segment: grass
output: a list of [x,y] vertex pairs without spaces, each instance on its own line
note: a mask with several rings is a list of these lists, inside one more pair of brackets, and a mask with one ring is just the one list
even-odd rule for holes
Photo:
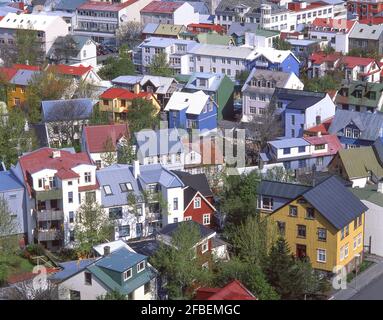
[[[358,270],[358,275],[360,274],[370,267],[374,264],[374,262],[366,260],[363,260],[363,261],[359,267]],[[347,282],[351,282],[355,277],[356,274],[354,269],[354,271],[350,272],[347,276]]]
[[5,282],[10,276],[21,274],[28,272],[31,272],[34,266],[33,264],[29,262],[29,260],[17,255],[12,255],[5,258],[7,259],[2,259],[0,262],[0,284]]

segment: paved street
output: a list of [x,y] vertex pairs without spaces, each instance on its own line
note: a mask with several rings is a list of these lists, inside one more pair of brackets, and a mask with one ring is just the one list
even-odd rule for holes
[[367,286],[365,287],[350,299],[351,300],[383,300],[383,275],[382,275],[376,279],[371,283]]

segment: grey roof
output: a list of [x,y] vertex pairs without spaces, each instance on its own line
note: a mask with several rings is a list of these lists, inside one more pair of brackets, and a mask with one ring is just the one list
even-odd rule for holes
[[165,169],[162,165],[158,164],[152,164],[148,165],[140,165],[140,173],[138,177],[140,182],[142,186],[158,183],[166,188],[170,188],[183,187],[184,185],[180,179],[173,173]]
[[56,10],[71,11],[75,11],[79,6],[88,1],[89,0],[61,0],[56,4],[55,9]]
[[220,57],[226,57],[236,59],[250,59],[255,57],[256,52],[253,48],[247,47],[240,47],[224,45],[198,44],[192,48],[189,52],[196,55],[200,55]]
[[358,127],[361,132],[360,139],[374,141],[380,136],[381,128],[383,128],[383,113],[378,112],[373,114],[368,112],[359,112],[347,110],[341,110],[337,109],[334,117],[329,128],[329,134],[336,134],[347,126],[352,123]]
[[341,229],[363,213],[369,209],[350,191],[334,176],[332,176],[303,194],[303,197],[312,205],[337,229]]
[[177,130],[175,129],[161,129],[156,131],[150,130],[143,130],[134,133],[138,149],[137,148],[137,152],[140,156],[145,157],[161,155],[181,153],[183,152],[183,145]]
[[286,107],[292,109],[304,110],[310,107],[320,101],[326,97],[326,93],[320,92],[314,92],[301,90],[291,89],[280,88],[276,88],[272,99],[284,100],[291,101]]
[[278,140],[268,141],[268,143],[274,147],[279,149],[282,148],[287,148],[303,146],[309,146],[310,144],[309,142],[302,138],[289,138],[285,139],[282,139]]
[[136,253],[130,251],[126,248],[122,247],[108,255],[103,257],[94,263],[96,266],[101,267],[115,271],[119,272],[123,272],[147,258],[146,256]]
[[194,12],[197,12],[201,14],[209,14],[209,9],[207,5],[204,1],[184,1],[191,5],[194,9]]
[[[216,92],[219,88],[225,76],[225,74],[217,73],[204,73],[196,72],[191,75],[187,84],[186,84],[184,88],[186,89],[195,90],[200,90],[211,91]],[[209,87],[202,87],[198,85],[197,80],[198,79],[206,79],[208,82]],[[208,79],[213,79],[212,81]],[[209,84],[210,81],[210,86]]]
[[[99,182],[101,190],[101,200],[104,207],[109,207],[127,205],[128,201],[127,197],[128,193],[126,192],[122,192],[120,187],[120,183],[131,183],[134,193],[138,201],[141,201],[142,195],[136,180],[132,173],[132,169],[130,165],[114,164],[114,165],[101,169],[96,172],[98,182]],[[113,195],[106,195],[103,186],[107,186],[105,185],[109,185],[112,191]]]
[[357,23],[352,31],[349,36],[349,38],[374,40],[378,40],[380,37],[383,31],[383,25],[373,25],[363,24]]
[[116,78],[111,81],[114,84],[130,85],[134,85],[140,82],[144,76],[139,76],[128,75],[124,76],[120,76]]
[[0,171],[0,192],[4,192],[18,189],[22,189],[25,187],[21,183],[11,171]]
[[294,199],[311,188],[309,186],[297,184],[289,183],[274,181],[262,180],[257,191],[257,193],[261,195],[278,197],[286,199]]
[[158,240],[154,239],[146,239],[141,241],[133,242],[129,242],[129,246],[136,252],[147,256],[151,256],[155,254],[155,253],[159,248],[162,242]]
[[158,23],[147,23],[143,29],[142,32],[144,34],[148,33],[149,34],[153,34],[155,32],[159,25]]
[[373,145],[373,149],[375,153],[376,157],[381,165],[383,166],[383,143],[382,138],[379,137],[374,143]]
[[227,32],[228,35],[232,35],[234,34],[238,36],[242,36],[246,33],[244,32],[256,32],[259,27],[259,25],[254,23],[247,23],[233,22],[230,26]]
[[[262,89],[264,88],[253,88],[249,85],[252,79],[257,80],[275,81],[275,86],[273,87],[278,87],[283,88],[289,79],[291,75],[291,73],[284,72],[278,71],[274,71],[263,69],[259,69],[253,68],[245,82],[244,86],[242,88],[242,92],[256,90]],[[275,90],[272,87],[271,90]]]
[[32,81],[34,77],[40,73],[39,71],[27,70],[18,70],[14,77],[11,79],[10,83],[13,84],[17,85],[26,86]]
[[169,224],[162,228],[159,232],[160,234],[165,235],[172,237],[172,236],[178,229],[182,224],[187,224],[194,225],[198,227],[200,232],[200,239],[204,239],[216,233],[215,232],[215,231],[205,226],[194,221],[190,220],[191,221],[184,221],[176,223]]
[[57,280],[62,281],[70,277],[83,270],[97,260],[94,258],[90,258],[92,259],[85,259],[60,263],[59,265],[62,269],[62,270],[50,276],[50,280]]
[[46,122],[68,120],[72,120],[89,119],[91,116],[93,111],[93,107],[95,103],[92,99],[82,98],[81,99],[59,100],[50,100],[42,101],[42,111],[43,121]]

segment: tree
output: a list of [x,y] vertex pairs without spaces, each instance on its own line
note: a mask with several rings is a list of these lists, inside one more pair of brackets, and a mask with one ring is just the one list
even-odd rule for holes
[[127,118],[129,126],[131,132],[137,132],[144,129],[154,129],[159,126],[159,118],[157,114],[157,110],[156,109],[150,100],[138,98],[132,101],[131,105],[128,109],[127,114]]
[[326,45],[323,49],[322,51],[326,54],[330,54],[335,52],[335,49],[330,45]]
[[109,124],[109,120],[107,112],[102,112],[100,109],[100,107],[98,103],[97,105],[95,105],[93,109],[91,118],[89,120],[89,125],[100,125]]
[[45,58],[45,53],[41,50],[40,42],[38,36],[38,31],[34,30],[31,24],[28,29],[17,29],[15,33],[15,40],[16,50],[17,54],[15,58],[17,63],[35,65],[39,62],[42,62]]
[[[58,296],[59,292],[57,285],[56,285],[49,281],[47,281],[45,287],[42,288],[38,286],[36,287],[34,280],[30,281],[26,281],[20,282],[11,287],[5,297],[10,300],[58,300]],[[36,278],[40,276],[37,274]]]
[[275,49],[282,50],[291,50],[291,45],[288,41],[284,40],[279,37],[275,38],[273,38],[273,46]]
[[54,67],[49,69],[38,74],[34,75],[32,79],[28,85],[26,89],[26,104],[28,115],[29,121],[32,123],[38,123],[41,119],[41,101],[46,100],[58,100],[64,98],[71,98],[71,96],[66,96],[72,85],[72,80],[60,75],[55,72]]
[[231,175],[224,177],[223,190],[219,193],[220,203],[220,210],[225,216],[226,224],[229,228],[231,225],[239,225],[247,219],[247,217],[256,215],[257,209],[257,189],[260,179],[258,172],[254,171],[246,175]]
[[236,74],[236,80],[240,82],[238,83],[242,86],[243,86],[248,77],[250,73],[248,70],[242,70],[242,72],[241,70],[237,76]]
[[264,300],[275,300],[280,298],[277,293],[272,286],[268,283],[267,279],[259,266],[250,264],[250,263],[241,260],[237,257],[233,256],[228,262],[220,262],[217,267],[215,274],[214,282],[216,286],[221,287],[233,280],[238,280],[242,282],[253,294],[257,299]]
[[262,177],[266,180],[282,182],[291,182],[295,181],[294,176],[294,172],[291,170],[287,170],[283,167],[276,166],[270,169],[267,169],[265,175]]
[[3,161],[7,167],[17,162],[18,158],[22,153],[34,150],[37,143],[37,139],[34,130],[27,126],[25,116],[22,110],[17,107],[13,107],[6,115],[0,109],[0,161]]
[[75,248],[79,256],[84,257],[82,256],[88,257],[91,253],[93,246],[114,239],[113,230],[114,232],[114,226],[104,210],[98,203],[89,197],[85,202],[83,202],[78,210],[76,217],[74,232],[75,238]]
[[106,80],[111,80],[119,76],[126,75],[135,75],[135,68],[127,49],[126,45],[120,47],[120,48],[118,57],[110,57],[106,59],[105,63],[99,71],[98,73],[100,77]]
[[133,141],[127,141],[126,143],[122,144],[119,148],[117,152],[117,163],[122,164],[132,164],[135,159],[136,161],[136,156],[134,146],[132,142]]
[[112,136],[108,136],[104,143],[103,147],[104,151],[103,152],[101,155],[101,160],[104,162],[106,166],[111,166],[111,165],[116,163],[117,161],[116,148],[111,137]]
[[380,61],[381,55],[377,51],[372,49],[368,50],[367,50],[360,48],[352,48],[354,49],[350,49],[347,55],[349,56],[360,57],[365,57],[372,58],[378,61]]
[[340,72],[332,72],[328,71],[326,75],[322,77],[309,79],[305,78],[303,79],[304,85],[304,89],[309,91],[318,92],[326,92],[332,90],[336,90],[340,89],[341,85],[341,82],[343,78],[343,74]]
[[153,266],[161,272],[167,279],[167,283],[166,287],[168,291],[170,299],[185,299],[190,298],[190,290],[193,284],[203,285],[208,283],[211,277],[210,271],[201,268],[199,257],[195,257],[196,253],[195,245],[200,241],[200,235],[199,228],[194,224],[185,222],[180,224],[177,230],[172,234],[170,246],[162,243],[151,260]]
[[118,291],[117,290],[113,290],[113,291],[108,292],[104,295],[99,296],[98,295],[97,300],[127,300],[127,299],[126,295],[122,294]]
[[119,45],[126,45],[130,50],[134,49],[141,41],[142,30],[142,26],[140,22],[130,21],[125,23],[120,24],[119,28],[116,31],[116,37]]
[[76,57],[79,51],[78,49],[78,45],[73,36],[68,34],[69,35],[58,37],[56,40],[54,44],[53,54],[51,55],[51,59],[57,63],[61,63],[68,64],[71,57]]
[[149,73],[154,76],[172,77],[173,75],[173,71],[170,66],[167,60],[167,57],[165,53],[159,53],[154,56],[151,62],[148,67],[149,69]]
[[18,233],[19,229],[18,223],[12,215],[12,213],[9,208],[7,200],[2,196],[0,196],[0,256],[6,257],[11,254],[15,252],[17,248],[17,243],[16,239],[13,235]]

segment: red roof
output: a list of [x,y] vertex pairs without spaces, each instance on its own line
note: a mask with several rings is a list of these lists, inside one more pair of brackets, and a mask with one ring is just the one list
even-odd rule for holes
[[372,58],[362,57],[344,56],[342,56],[340,63],[345,65],[345,66],[349,68],[353,68],[357,66],[367,66],[375,61],[376,60]]
[[58,173],[57,171],[56,176],[60,178],[61,180],[70,179],[78,178],[79,176],[78,174],[71,170],[63,168],[63,169],[58,170]]
[[116,148],[117,143],[120,138],[124,136],[127,137],[129,136],[128,126],[125,124],[115,124],[113,125],[108,125],[86,126],[84,129],[85,138],[87,147],[90,153],[100,153],[105,151],[105,143],[109,136],[112,140],[113,146]]
[[198,28],[202,29],[206,29],[210,30],[215,31],[218,33],[224,32],[224,28],[222,26],[218,25],[203,23],[195,24],[197,23],[192,23],[187,26],[188,30],[196,29]]
[[317,153],[313,154],[314,157],[328,155],[332,155],[337,154],[338,150],[342,149],[342,146],[337,136],[335,135],[322,135],[324,136],[319,136],[305,137],[304,139],[308,142],[313,145],[327,144],[329,149],[325,152]]
[[12,66],[18,70],[24,70],[39,71],[40,69],[40,67],[39,66],[35,66],[24,64],[15,64]]
[[180,1],[175,2],[171,1],[153,1],[150,3],[142,9],[139,11],[142,13],[165,13],[170,14],[174,12],[177,9],[185,3],[183,2],[178,2]]
[[0,67],[0,77],[3,78],[8,82],[14,77],[18,70],[14,68]]
[[222,288],[201,288],[197,289],[195,300],[258,300],[239,280],[234,280]]
[[313,2],[306,6],[305,8],[301,7],[301,3],[297,3],[293,2],[288,3],[288,9],[295,12],[305,11],[317,8],[324,6],[328,6],[328,4],[324,2],[320,1],[316,1],[318,2]]
[[333,119],[334,118],[331,118],[318,125],[310,128],[306,130],[305,131],[309,133],[315,133],[313,134],[321,133],[322,135],[326,135],[328,134],[328,130],[330,126]]
[[324,52],[313,52],[309,58],[312,62],[312,63],[320,65],[321,64],[325,62],[335,62],[342,56],[341,53],[337,52],[333,52],[335,53],[328,54]]
[[88,10],[104,11],[111,12],[117,12],[125,8],[138,1],[139,0],[128,0],[127,2],[121,3],[102,2],[90,1],[86,2],[78,7],[77,9]]
[[[341,19],[321,18],[317,18],[312,22],[311,26],[315,27],[328,28],[332,28],[340,30],[343,29],[348,33],[351,29],[356,23],[356,21],[349,20],[345,19]],[[330,31],[332,30],[327,30]]]
[[[37,150],[25,155],[21,156],[19,160],[20,165],[23,172],[24,180],[29,183],[29,175],[35,173],[44,169],[50,169],[57,170],[62,176],[67,177],[74,174],[66,172],[71,171],[71,169],[81,164],[92,164],[87,154],[83,152],[79,153],[71,153],[67,151],[60,150],[60,156],[56,157],[52,157],[53,153],[56,149],[49,148],[45,147]],[[27,182],[28,190],[31,193],[31,187]]]
[[361,24],[365,24],[378,25],[383,24],[383,17],[382,17],[376,16],[378,17],[370,17],[362,19],[358,21]]
[[137,93],[137,94],[123,88],[108,88],[100,97],[103,99],[114,99],[118,98],[121,99],[132,100],[138,98],[146,98],[152,95],[150,94],[152,93],[143,92]]
[[88,72],[93,69],[91,66],[86,67],[82,65],[76,66],[70,66],[62,64],[58,64],[60,65],[53,65],[49,66],[49,69],[51,69],[60,74],[70,75],[75,76],[82,76],[86,74]]

